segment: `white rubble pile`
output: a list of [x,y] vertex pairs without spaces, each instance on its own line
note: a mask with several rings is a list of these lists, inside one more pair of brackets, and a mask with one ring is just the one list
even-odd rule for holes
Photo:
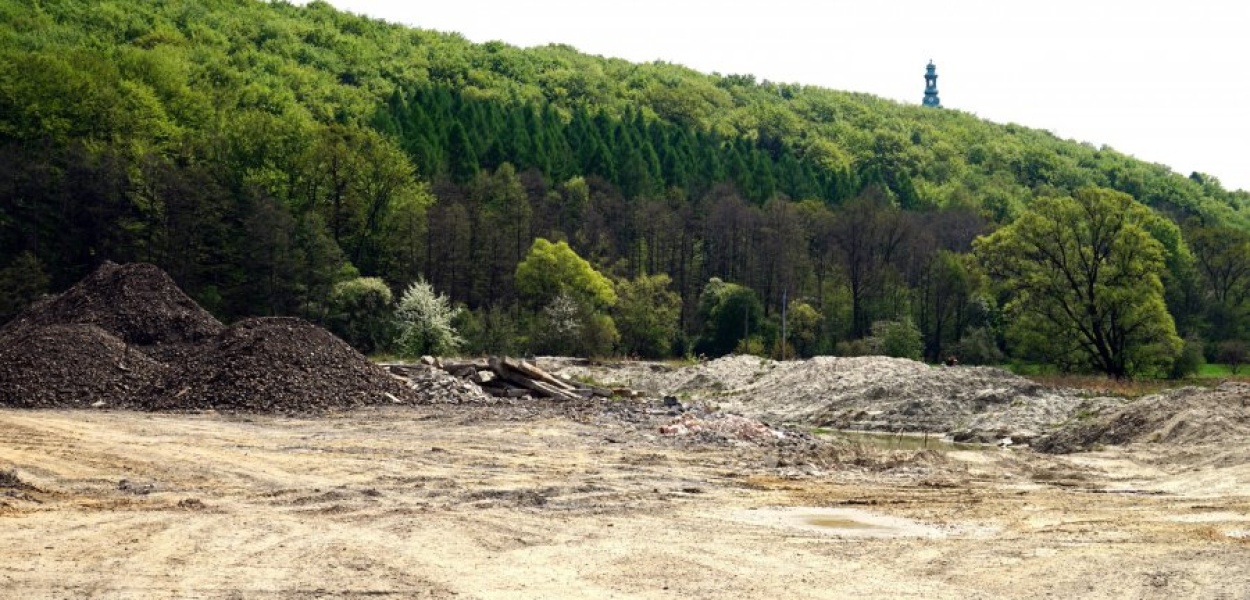
[[660,434],[670,436],[690,436],[702,434],[708,434],[734,440],[762,443],[786,438],[784,432],[776,430],[757,420],[731,414],[709,414],[699,415],[688,411],[678,416],[659,428]]
[[558,367],[561,372],[627,385],[656,395],[669,394],[717,405],[720,409],[767,422],[849,429],[949,433],[961,440],[993,442],[1010,436],[1016,443],[1026,442],[1066,421],[1077,410],[1095,410],[1119,404],[1119,400],[1083,397],[1075,391],[1048,388],[1001,369],[982,367],[933,367],[912,360],[883,357],[818,357],[806,360],[778,362],[751,356],[731,356],[679,369],[653,363],[628,363],[617,366],[570,365]]

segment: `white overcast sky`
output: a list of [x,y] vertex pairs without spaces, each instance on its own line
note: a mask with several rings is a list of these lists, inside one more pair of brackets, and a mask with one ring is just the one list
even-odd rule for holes
[[1250,189],[1250,4],[1247,0],[1052,0],[1023,2],[1007,0],[643,0],[604,2],[581,0],[443,0],[437,1],[329,0],[338,8],[427,29],[458,32],[474,42],[497,40],[524,47],[554,43],[569,44],[584,52],[641,62],[663,60],[707,72],[753,74],[758,78],[869,93],[914,104],[922,99],[924,66],[930,58],[937,63],[942,104],[994,120],[1050,130],[1059,136],[1108,146],[1148,161],[1165,164],[1186,175],[1196,170],[1216,175],[1229,189]]

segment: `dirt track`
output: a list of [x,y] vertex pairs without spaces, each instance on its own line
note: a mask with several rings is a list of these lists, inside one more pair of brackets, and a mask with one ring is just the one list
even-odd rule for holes
[[[556,417],[518,420],[469,408],[421,407],[365,410],[314,419],[71,411],[0,411],[0,469],[12,467],[33,490],[0,489],[0,594],[6,598],[209,598],[213,599],[430,598],[1250,598],[1250,475],[1243,461],[1190,467],[1137,450],[1047,458],[1022,451],[955,452],[942,470],[836,471],[786,478],[758,448],[676,445],[623,428],[615,430]],[[846,530],[812,526],[803,514],[831,519],[855,518],[870,527]]]

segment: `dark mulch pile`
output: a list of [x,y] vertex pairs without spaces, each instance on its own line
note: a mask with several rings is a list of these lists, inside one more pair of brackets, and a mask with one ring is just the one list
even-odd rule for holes
[[200,343],[222,332],[223,325],[185,294],[166,273],[154,265],[141,263],[122,265],[106,262],[70,289],[36,304],[0,329],[0,339],[19,332],[49,325],[76,324],[92,324],[119,338],[125,343],[158,352],[166,347]]
[[414,392],[344,342],[323,329],[297,318],[256,318],[242,321],[230,327],[167,377],[144,404],[145,408],[156,410],[217,409],[227,410],[294,413],[380,404],[416,404],[419,400]]
[[66,292],[43,300],[0,329],[0,407],[86,407],[102,401],[104,406],[167,410],[208,409],[294,413],[377,404],[414,404],[420,401],[417,394],[330,333],[298,318],[249,319],[227,329],[179,289],[169,276],[153,264],[117,265],[109,261]]
[[132,405],[139,397],[148,394],[147,389],[159,379],[167,368],[95,325],[72,324],[28,328],[0,337],[0,406],[28,408],[81,407],[100,401],[111,407]]

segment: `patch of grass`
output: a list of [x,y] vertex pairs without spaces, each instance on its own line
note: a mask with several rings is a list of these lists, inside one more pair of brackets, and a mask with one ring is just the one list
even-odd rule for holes
[[1225,378],[1241,380],[1245,380],[1250,379],[1250,368],[1244,366],[1238,369],[1239,373],[1234,373],[1230,365],[1214,363],[1206,363],[1200,367],[1196,377],[1201,378]]

